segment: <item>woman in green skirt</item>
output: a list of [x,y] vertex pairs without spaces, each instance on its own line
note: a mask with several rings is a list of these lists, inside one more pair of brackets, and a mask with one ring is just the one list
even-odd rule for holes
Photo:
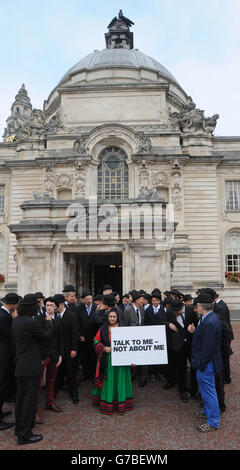
[[98,358],[95,379],[95,386],[93,390],[93,401],[95,405],[100,405],[100,410],[102,413],[110,415],[116,410],[121,414],[132,409],[133,407],[133,399],[131,375],[131,366],[112,366],[111,361],[111,329],[121,326],[120,325],[118,313],[114,308],[109,313],[108,320],[99,330],[94,340],[94,346]]

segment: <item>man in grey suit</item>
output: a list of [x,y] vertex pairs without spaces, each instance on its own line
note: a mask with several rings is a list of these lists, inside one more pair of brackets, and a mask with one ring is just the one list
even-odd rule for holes
[[[124,320],[125,326],[144,326],[144,316],[145,312],[143,304],[143,296],[142,292],[133,291],[132,298],[133,303],[125,309],[124,314]],[[138,371],[140,376],[139,379],[139,387],[145,386],[147,382],[147,376],[148,366],[138,366],[132,375],[134,379]]]
[[125,309],[124,314],[124,320],[125,326],[142,326],[144,323],[144,316],[145,312],[143,304],[143,296],[141,292],[134,292],[133,297],[133,302],[130,306]]

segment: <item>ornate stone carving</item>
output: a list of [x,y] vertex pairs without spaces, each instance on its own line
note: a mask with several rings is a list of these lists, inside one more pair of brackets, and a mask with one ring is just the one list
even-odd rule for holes
[[179,112],[175,112],[171,113],[170,117],[173,125],[177,125],[181,132],[186,133],[208,134],[212,134],[216,126],[217,120],[220,116],[217,114],[215,114],[211,117],[204,117],[204,111],[197,108],[195,103],[191,100],[189,104],[183,106],[183,109]]
[[20,130],[17,134],[15,138],[16,141],[19,142],[25,141],[29,139],[33,139],[42,140],[46,139],[47,125],[44,112],[38,109],[33,109],[32,113],[29,119],[25,122]]
[[158,195],[156,189],[157,188],[149,188],[145,186],[146,187],[140,187],[140,191],[138,197],[138,199],[158,199]]
[[171,198],[172,202],[174,205],[175,210],[180,210],[182,209],[183,201],[183,192],[182,187],[183,189],[182,173],[181,166],[178,160],[177,159],[172,162],[171,179],[172,196]]
[[55,169],[54,169],[52,164],[48,163],[46,163],[45,167],[45,171],[43,177],[43,181],[44,189],[49,192],[49,193],[52,197],[55,189],[56,175]]
[[151,139],[148,137],[143,134],[145,133],[140,133],[139,137],[138,135],[137,149],[137,153],[150,153],[152,148]]
[[152,181],[154,186],[169,186],[169,183],[170,179],[168,174],[164,172],[160,171],[159,171],[155,173],[154,173],[152,177]]
[[75,141],[73,145],[74,152],[80,155],[84,155],[89,154],[89,149],[87,146],[87,144],[88,136],[82,136],[75,140]]
[[145,170],[141,170],[139,173],[139,186],[142,187],[149,187],[150,181],[150,176],[149,171]]
[[57,174],[56,177],[56,183],[55,181],[56,188],[72,188],[73,184],[73,176],[72,174],[68,174],[62,173],[64,174]]
[[75,199],[81,199],[85,197],[86,174],[87,164],[79,160],[75,163],[74,182],[74,193]]
[[55,133],[58,129],[62,128],[61,111],[58,111],[50,120],[48,123],[48,132],[51,133]]

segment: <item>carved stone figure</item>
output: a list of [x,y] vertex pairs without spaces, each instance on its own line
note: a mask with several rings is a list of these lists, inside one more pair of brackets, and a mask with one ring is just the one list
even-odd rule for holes
[[196,107],[195,102],[194,104],[191,100],[190,103],[184,106],[180,112],[175,112],[171,113],[170,117],[173,124],[178,126],[182,133],[203,133],[212,134],[216,126],[217,120],[220,116],[217,114],[215,114],[211,117],[204,117],[204,111]]
[[152,148],[151,139],[143,134],[144,133],[140,133],[137,146],[137,153],[150,153]]
[[20,130],[17,134],[15,139],[18,143],[19,142],[29,139],[33,139],[44,140],[46,137],[47,126],[44,112],[38,109],[33,109],[32,113],[29,119],[25,122]]
[[89,154],[89,149],[86,144],[87,144],[87,136],[82,136],[75,140],[73,147],[74,151],[78,154],[84,155]]

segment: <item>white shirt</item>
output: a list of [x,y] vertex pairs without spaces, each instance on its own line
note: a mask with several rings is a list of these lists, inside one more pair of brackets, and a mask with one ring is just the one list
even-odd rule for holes
[[61,313],[57,313],[57,316],[61,318],[62,318],[62,317],[64,314],[66,310],[65,308],[64,311]]
[[3,306],[1,308],[3,309],[10,315],[13,313],[9,311]]
[[141,326],[141,317],[140,308],[136,307],[134,303],[133,304],[136,314],[138,309],[138,316],[139,322],[139,326]]

